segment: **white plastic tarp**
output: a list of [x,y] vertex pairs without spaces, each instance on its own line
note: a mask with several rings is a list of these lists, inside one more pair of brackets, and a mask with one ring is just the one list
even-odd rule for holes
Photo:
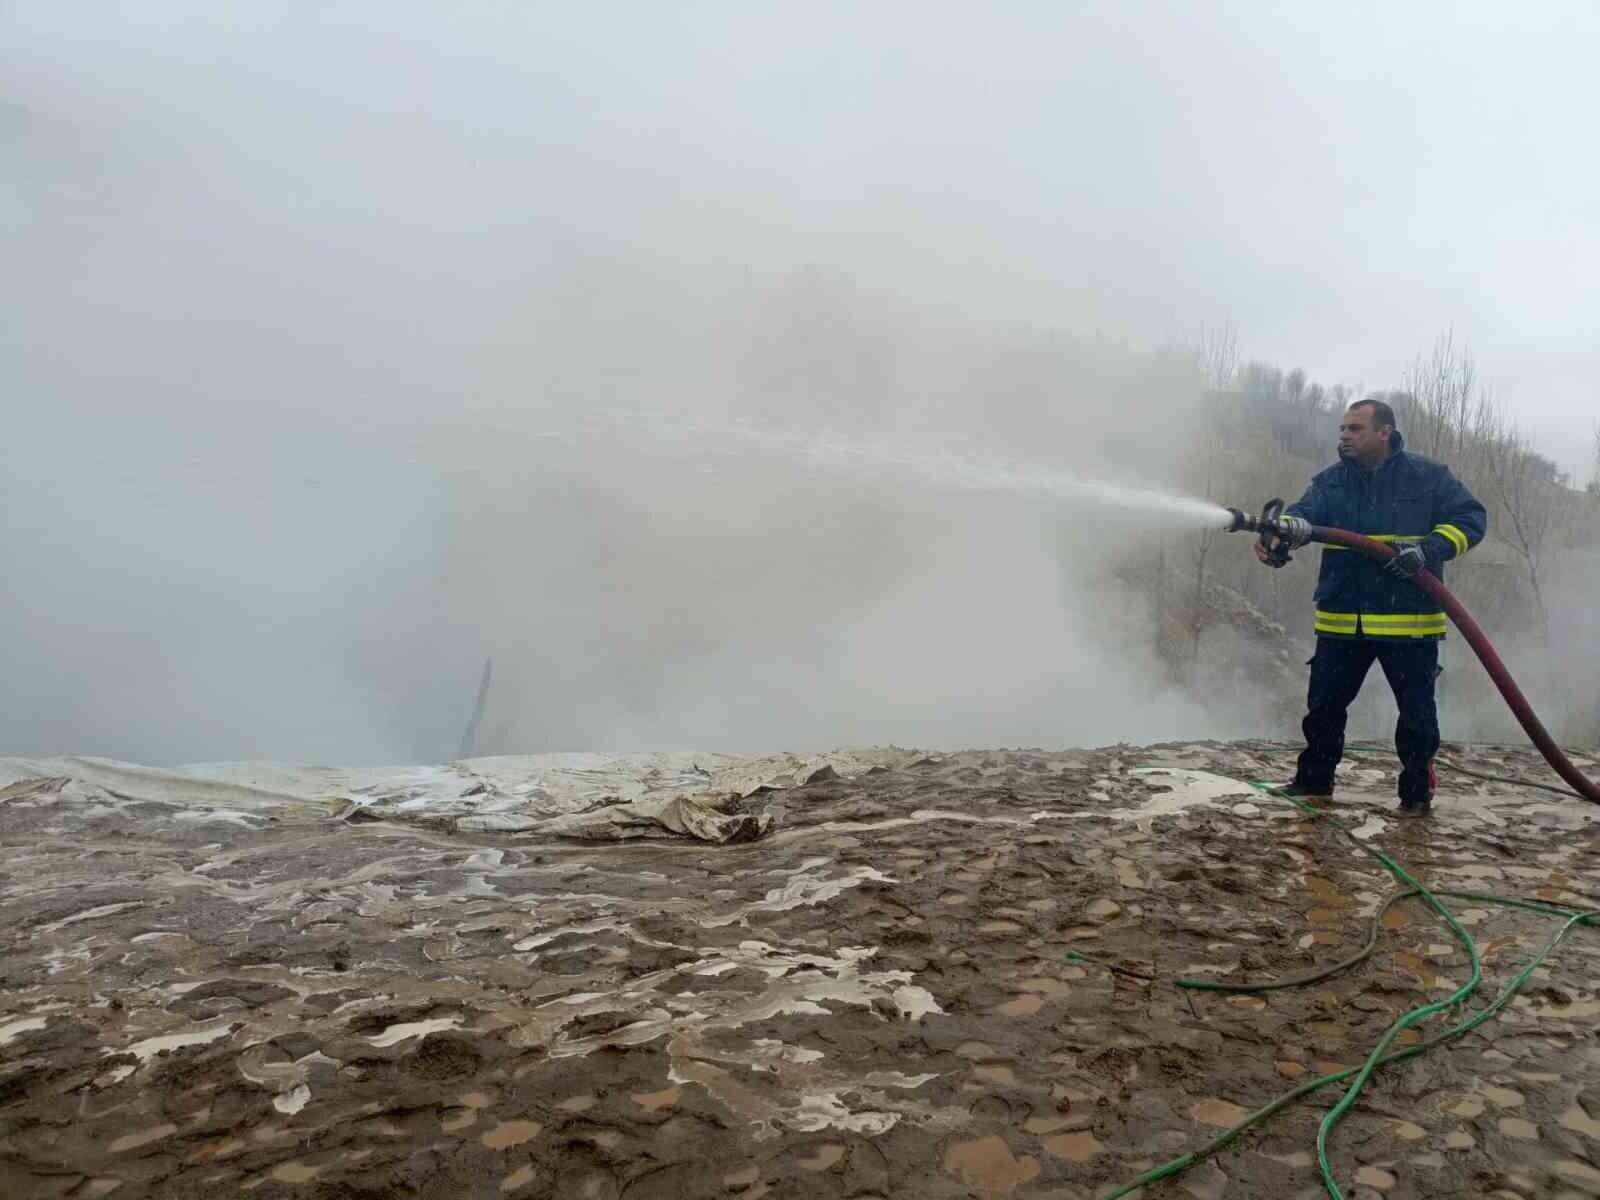
[[60,802],[123,808],[138,804],[164,806],[178,819],[233,818],[245,823],[271,816],[412,820],[469,832],[530,833],[597,840],[683,835],[711,842],[745,841],[765,834],[771,820],[743,802],[758,791],[791,787],[829,771],[846,778],[915,759],[913,752],[893,749],[837,752],[810,758],[788,755],[759,757],[693,752],[626,754],[572,753],[482,758],[436,766],[353,768],[231,762],[161,769],[102,759],[76,757],[0,758],[0,789],[30,781],[56,780]]

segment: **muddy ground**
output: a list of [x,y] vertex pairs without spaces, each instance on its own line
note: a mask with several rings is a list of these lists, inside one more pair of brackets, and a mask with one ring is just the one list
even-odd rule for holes
[[[1303,971],[1357,950],[1392,880],[1335,829],[1222,778],[1285,778],[1293,760],[1285,746],[1209,744],[1059,753],[1000,751],[938,756],[756,797],[775,820],[761,841],[718,846],[682,841],[598,845],[289,814],[258,827],[75,801],[59,782],[21,783],[0,796],[0,1197],[545,1197],[642,1200],[826,1198],[1090,1197],[1186,1150],[1308,1075],[1358,1063],[1393,1018],[1465,980],[1467,956],[1416,901],[1390,914],[1373,958],[1333,980],[1300,990],[1234,998],[1130,981],[1067,960],[1072,950],[1171,975],[1250,979]],[[1576,931],[1508,1011],[1452,1046],[1380,1073],[1334,1137],[1331,1158],[1349,1196],[1600,1196],[1600,932]],[[1348,765],[1336,814],[1435,884],[1600,906],[1600,828],[1579,800],[1442,773],[1441,815],[1424,828],[1390,821],[1390,760],[1380,752]],[[1322,1196],[1311,1155],[1317,1121],[1336,1096],[1323,1091],[1144,1200]],[[1486,957],[1485,998],[1531,958],[1553,927],[1545,918],[1462,901],[1455,906]],[[1552,779],[1529,752],[1452,747],[1454,761],[1515,778]]]

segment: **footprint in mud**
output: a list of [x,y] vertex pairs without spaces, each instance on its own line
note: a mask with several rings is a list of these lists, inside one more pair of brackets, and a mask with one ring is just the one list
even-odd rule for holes
[[1012,1124],[1014,1114],[1011,1103],[1003,1097],[991,1094],[982,1096],[972,1101],[968,1108],[969,1113],[975,1122],[991,1122],[1004,1125]]
[[484,1146],[496,1150],[506,1150],[532,1140],[542,1132],[543,1126],[538,1122],[527,1120],[504,1121],[483,1134],[480,1140]]

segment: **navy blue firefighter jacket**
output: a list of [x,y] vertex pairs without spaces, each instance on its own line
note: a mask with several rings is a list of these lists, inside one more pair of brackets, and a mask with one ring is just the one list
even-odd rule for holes
[[[1461,556],[1483,539],[1487,528],[1486,509],[1442,463],[1406,451],[1398,429],[1392,435],[1390,456],[1377,468],[1365,471],[1353,461],[1342,460],[1317,474],[1302,497],[1284,511],[1318,525],[1336,527],[1392,543],[1420,543],[1433,573],[1443,578],[1443,563]],[[1410,582],[1386,574],[1381,566],[1361,553],[1324,544],[1315,598],[1315,633],[1328,637],[1443,638],[1447,619],[1434,602]]]

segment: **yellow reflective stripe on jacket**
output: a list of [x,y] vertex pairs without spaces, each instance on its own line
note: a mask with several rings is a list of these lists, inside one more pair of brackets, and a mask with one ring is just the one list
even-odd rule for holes
[[1446,618],[1443,612],[1415,614],[1375,614],[1331,613],[1318,609],[1315,614],[1315,632],[1323,633],[1355,635],[1359,632],[1371,636],[1426,636],[1441,635],[1446,632]]
[[1363,623],[1362,632],[1369,637],[1421,637],[1444,636],[1447,631],[1444,621],[1440,620],[1436,625],[1396,628],[1374,627]]
[[[1423,541],[1427,535],[1410,535],[1377,534],[1373,535],[1365,535],[1376,541],[1392,543],[1413,543]],[[1349,548],[1341,545],[1325,544],[1323,547],[1324,551],[1343,551]]]
[[1466,554],[1470,548],[1470,542],[1466,534],[1456,526],[1448,524],[1442,524],[1435,527],[1433,532],[1440,534],[1450,541],[1455,550],[1456,558]]
[[1329,613],[1318,609],[1315,614],[1315,632],[1340,633],[1354,635],[1357,631],[1358,614]]
[[1446,627],[1446,618],[1442,612],[1419,614],[1361,614],[1360,627],[1369,634],[1442,633]]

